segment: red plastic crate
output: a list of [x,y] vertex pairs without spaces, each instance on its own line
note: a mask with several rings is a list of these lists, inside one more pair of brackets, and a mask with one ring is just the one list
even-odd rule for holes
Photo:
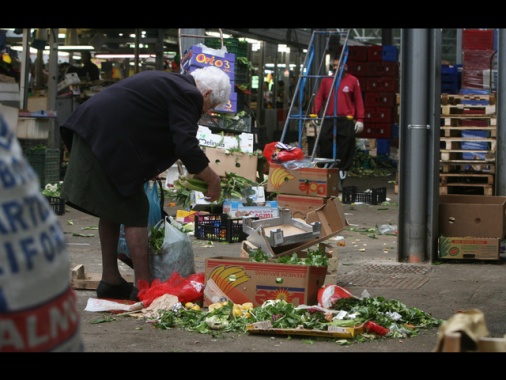
[[476,30],[464,29],[462,36],[462,46],[463,50],[494,50],[494,30]]
[[462,126],[469,126],[488,127],[489,125],[489,119],[483,118],[485,119],[461,119],[460,124]]
[[363,61],[361,62],[367,61],[368,56],[367,52],[368,54],[367,46],[349,46],[348,51],[348,62],[353,61]]
[[370,77],[398,77],[399,73],[399,64],[396,62],[389,62],[371,61],[367,63],[367,75]]
[[383,53],[383,47],[381,46],[368,46],[367,49],[367,60],[370,61],[382,61]]
[[396,93],[389,93],[369,92],[364,93],[364,102],[365,107],[373,107],[377,106],[384,107],[391,107],[395,106],[396,97]]
[[384,107],[378,107],[376,110],[376,122],[381,123],[389,123],[394,120],[392,114],[393,116],[392,108]]
[[397,92],[398,83],[396,78],[379,77],[381,78],[367,78],[366,83],[366,91],[377,92]]
[[351,75],[358,76],[367,76],[367,62],[348,62],[347,65],[347,70]]
[[364,109],[364,122],[367,123],[367,122],[374,123],[376,120],[377,114],[376,107],[373,106],[371,107],[367,105],[366,105]]
[[391,134],[392,124],[386,123],[370,123],[364,122],[364,131],[360,135],[361,138],[390,138]]
[[468,50],[463,50],[463,73],[467,70],[481,70],[490,69],[490,65],[491,59],[495,52],[489,49],[488,50],[484,49],[480,50]]

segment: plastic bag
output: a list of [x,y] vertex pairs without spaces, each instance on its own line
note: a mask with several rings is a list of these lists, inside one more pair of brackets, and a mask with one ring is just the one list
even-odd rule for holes
[[190,236],[186,233],[181,231],[182,226],[173,218],[169,216],[163,220],[163,226],[159,226],[165,229],[164,234],[164,240],[160,252],[150,252],[149,257],[151,270],[154,277],[162,281],[166,281],[174,272],[178,272],[181,276],[186,277],[195,273],[194,255],[192,243]]
[[187,302],[203,303],[204,299],[204,286],[205,275],[204,273],[192,274],[185,278],[175,271],[168,280],[163,282],[159,279],[155,279],[150,286],[145,280],[140,280],[138,297],[146,309],[155,299],[156,299],[166,294],[169,294],[178,297],[178,301],[184,305]]
[[305,158],[304,153],[302,149],[297,147],[293,147],[289,145],[278,142],[272,142],[264,145],[263,155],[269,163],[277,163],[289,161],[294,160],[302,160]]
[[[148,220],[148,231],[159,222],[167,215],[163,208],[164,199],[163,196],[163,191],[160,180],[156,180],[151,187],[148,180],[144,185],[144,189],[150,205]],[[126,241],[123,223],[120,227],[120,234],[117,251],[118,259],[133,268],[133,264]]]

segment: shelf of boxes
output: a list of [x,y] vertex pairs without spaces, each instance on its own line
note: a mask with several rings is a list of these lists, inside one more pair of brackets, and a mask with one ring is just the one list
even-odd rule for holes
[[439,188],[440,194],[470,194],[493,195],[496,169],[496,141],[497,133],[496,100],[494,95],[453,95],[443,94],[441,100],[440,173],[440,183]]

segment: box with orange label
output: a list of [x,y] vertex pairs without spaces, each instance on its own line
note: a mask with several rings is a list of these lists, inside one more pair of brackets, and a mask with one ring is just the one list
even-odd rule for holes
[[305,195],[312,196],[325,197],[338,196],[339,172],[339,168],[301,168],[294,170],[288,170],[281,164],[269,163],[269,176],[266,188],[268,192],[277,192],[281,194]]
[[270,262],[252,262],[247,258],[225,257],[215,257],[205,259],[205,274],[204,305],[208,306],[213,303],[228,300],[238,304],[252,302],[255,307],[261,306],[265,301],[270,300],[282,299],[297,306],[302,304],[311,305],[317,305],[317,297],[318,289],[324,285],[327,272],[327,266],[318,266],[298,265]]
[[444,259],[494,260],[500,260],[500,238],[492,238],[474,237],[470,236],[466,237],[449,237],[441,236],[439,239],[439,258]]

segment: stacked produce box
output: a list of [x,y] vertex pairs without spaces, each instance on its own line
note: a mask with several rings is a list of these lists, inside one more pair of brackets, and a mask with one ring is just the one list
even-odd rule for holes
[[388,157],[392,141],[394,124],[398,123],[398,114],[396,104],[399,80],[398,50],[396,46],[350,46],[347,64],[348,72],[358,78],[362,87],[365,110],[364,130],[359,137],[372,139],[376,139],[377,153],[378,157]]
[[494,58],[496,54],[496,31],[492,29],[483,30],[479,29],[464,29],[462,36],[462,51],[463,61],[462,84],[462,89],[489,90],[491,86],[490,79],[490,72],[493,71]]

